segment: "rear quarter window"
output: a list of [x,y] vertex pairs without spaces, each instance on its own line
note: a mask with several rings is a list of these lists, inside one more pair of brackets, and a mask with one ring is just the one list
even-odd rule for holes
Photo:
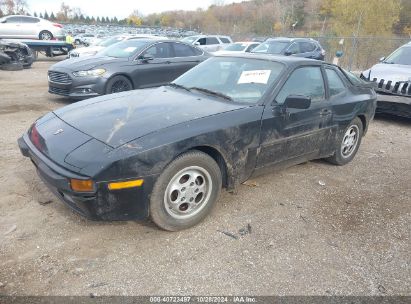
[[227,44],[231,43],[229,39],[225,37],[219,37],[221,41],[225,44]]
[[340,69],[348,81],[352,84],[356,86],[362,86],[367,83],[368,82],[366,82],[358,77],[352,73],[340,68]]
[[215,37],[207,37],[206,40],[206,44],[209,45],[220,44],[217,38]]

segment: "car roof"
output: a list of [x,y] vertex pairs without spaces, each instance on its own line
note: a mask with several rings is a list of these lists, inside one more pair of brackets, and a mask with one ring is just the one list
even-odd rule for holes
[[260,42],[252,41],[237,41],[232,43],[233,44],[244,44],[248,45],[253,44],[260,44]]
[[318,60],[301,57],[291,56],[274,55],[270,54],[248,53],[238,53],[234,54],[219,54],[214,57],[228,57],[245,58],[263,60],[283,63],[289,66],[300,65],[320,65],[327,64],[325,65],[336,66],[331,64]]
[[317,42],[317,41],[311,38],[299,38],[281,37],[276,37],[272,38],[268,38],[265,42],[270,41],[280,41],[287,42],[302,41]]

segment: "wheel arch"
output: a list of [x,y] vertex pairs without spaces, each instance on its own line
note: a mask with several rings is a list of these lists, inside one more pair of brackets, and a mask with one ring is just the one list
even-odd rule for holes
[[365,115],[363,114],[356,116],[361,120],[362,124],[363,130],[362,129],[364,136],[367,131],[368,127],[367,123],[367,119]]
[[135,89],[135,85],[131,77],[128,75],[124,73],[117,73],[112,75],[107,79],[107,80],[105,84],[104,90],[106,91],[107,90],[107,86],[110,80],[114,78],[114,77],[121,76],[125,77],[126,78],[130,81],[133,90]]
[[202,145],[200,146],[191,147],[189,150],[185,151],[186,152],[195,150],[200,151],[208,155],[215,160],[218,165],[220,168],[222,176],[223,187],[226,188],[230,188],[230,179],[229,177],[231,176],[229,168],[230,168],[229,163],[223,153],[213,146]]

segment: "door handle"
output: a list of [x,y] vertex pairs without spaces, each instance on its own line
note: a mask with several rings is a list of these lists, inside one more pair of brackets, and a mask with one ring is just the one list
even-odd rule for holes
[[323,116],[331,115],[332,111],[331,113],[331,110],[327,109],[324,109],[320,111],[320,115]]

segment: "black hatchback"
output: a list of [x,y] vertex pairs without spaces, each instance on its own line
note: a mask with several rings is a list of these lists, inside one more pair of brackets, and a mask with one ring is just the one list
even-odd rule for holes
[[319,42],[313,39],[309,38],[286,38],[271,38],[266,40],[252,51],[254,53],[260,53],[280,55],[301,57],[320,60],[324,60],[326,52],[322,47]]
[[170,82],[209,57],[205,51],[198,48],[179,41],[167,40],[139,39],[131,39],[113,45],[90,57],[68,59],[53,65],[48,71],[49,93],[65,96],[75,99],[81,99],[136,89],[160,86]]

